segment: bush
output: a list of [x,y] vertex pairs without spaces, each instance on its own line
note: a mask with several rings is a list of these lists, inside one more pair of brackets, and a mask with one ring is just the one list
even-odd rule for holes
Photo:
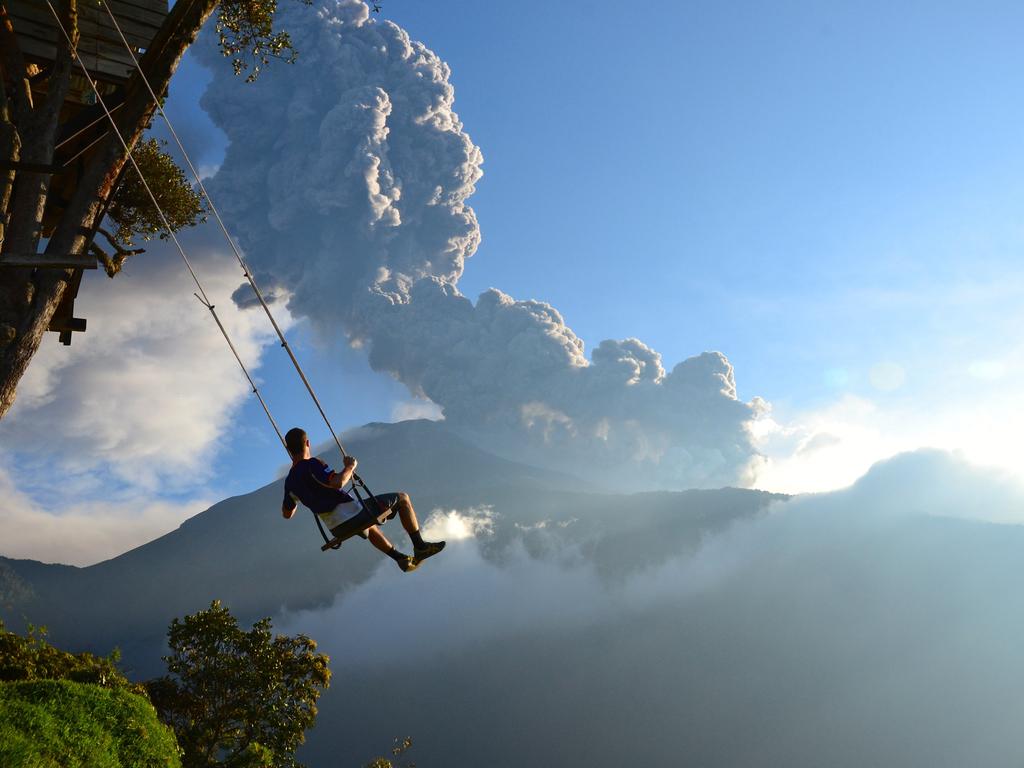
[[122,689],[107,689],[97,685],[66,680],[39,680],[33,681],[0,683],[0,765],[13,768],[181,768],[174,732],[159,722],[151,704],[143,697]]
[[116,650],[109,657],[98,657],[89,653],[71,653],[55,648],[45,640],[46,633],[45,628],[29,627],[27,636],[22,636],[5,629],[4,624],[0,620],[0,682],[9,682],[43,680],[70,680],[83,683],[92,683],[109,688],[125,688],[141,694],[145,690],[140,684],[132,684],[117,668],[119,655]]

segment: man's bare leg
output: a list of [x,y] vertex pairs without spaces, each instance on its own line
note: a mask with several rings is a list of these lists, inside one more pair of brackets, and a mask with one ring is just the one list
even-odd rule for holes
[[414,546],[414,560],[417,564],[423,560],[441,551],[445,547],[445,542],[425,542],[420,534],[418,521],[408,493],[400,492],[398,502],[396,506],[403,527],[409,536]]
[[412,534],[418,532],[419,528],[418,520],[412,504],[411,499],[407,493],[402,492],[398,494],[399,500],[396,505],[403,528],[407,533]]
[[383,533],[380,529],[378,525],[373,525],[365,531],[366,534],[371,544],[380,551],[388,555],[394,548],[392,544]]
[[403,572],[408,572],[416,569],[417,564],[413,557],[411,557],[397,550],[382,532],[376,524],[365,530],[367,537],[372,545],[380,551],[394,560]]

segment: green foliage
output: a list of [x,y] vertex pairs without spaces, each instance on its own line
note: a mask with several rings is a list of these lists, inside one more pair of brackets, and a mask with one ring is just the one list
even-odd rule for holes
[[[363,767],[365,768],[415,768],[415,763],[409,762],[400,765],[390,759],[382,757],[378,757]],[[397,759],[406,753],[412,747],[412,738],[408,736],[404,738],[396,738],[391,749],[392,756]]]
[[46,629],[30,626],[26,637],[6,630],[0,620],[0,681],[69,680],[82,683],[90,683],[109,688],[129,689],[138,692],[144,690],[141,686],[131,683],[116,667],[120,652],[115,650],[109,657],[97,657],[90,653],[71,653],[55,648],[45,641]]
[[[161,142],[155,139],[139,141],[132,154],[162,210],[172,230],[176,231],[186,226],[192,226],[205,219],[202,200],[189,183],[184,173],[169,155],[161,150]],[[112,238],[125,247],[133,246],[136,236],[148,241],[156,236],[167,239],[166,227],[134,168],[129,167],[117,187],[107,213],[108,218],[117,225]]]
[[152,706],[145,698],[122,689],[107,689],[94,685],[67,681],[37,681],[0,683],[0,765],[11,768],[177,768],[181,765],[173,733],[158,720]]
[[[272,59],[280,59],[288,63],[293,62],[297,55],[287,32],[274,32],[273,23],[277,8],[277,0],[227,0],[219,4],[216,26],[222,54],[232,58],[232,63],[236,76],[249,69],[246,82],[255,81],[262,67],[269,64]],[[301,0],[305,5],[310,5],[313,0]],[[244,57],[248,53],[248,61]]]
[[293,754],[304,739],[304,732],[315,723],[317,697],[329,686],[330,674],[327,655],[316,653],[316,643],[305,636],[272,636],[270,618],[257,622],[249,632],[243,631],[228,610],[215,600],[209,609],[172,622],[168,632],[169,655],[164,658],[170,674],[146,684],[149,694],[162,720],[173,727],[183,751],[183,764],[188,768],[212,766],[289,768],[298,765]]

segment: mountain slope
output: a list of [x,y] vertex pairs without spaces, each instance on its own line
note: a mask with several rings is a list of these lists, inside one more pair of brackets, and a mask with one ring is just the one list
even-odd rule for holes
[[[11,583],[2,616],[13,629],[26,621],[47,626],[56,645],[105,653],[119,644],[127,661],[141,671],[153,664],[170,620],[206,607],[212,599],[221,599],[243,622],[278,613],[329,605],[339,593],[366,580],[381,562],[381,555],[361,540],[350,541],[338,552],[320,553],[321,540],[306,510],[289,522],[280,518],[281,479],[251,493],[223,500],[164,536],[108,561],[82,568],[0,558],[0,583]],[[753,514],[776,496],[736,490],[682,494],[648,494],[630,497],[583,492],[575,478],[499,458],[471,445],[433,421],[415,421],[396,424],[371,424],[348,438],[346,449],[360,459],[360,472],[375,491],[408,490],[423,520],[433,508],[490,507],[496,514],[498,536],[490,544],[495,552],[521,531],[546,520],[585,519],[587,524],[567,531],[565,537],[577,537],[608,574],[628,570],[623,555],[644,544],[630,532],[638,515],[648,527],[680,517],[680,507],[700,498],[700,513],[689,516],[687,526],[670,526],[657,544],[667,557],[687,540],[694,546],[703,530],[726,524],[732,517]],[[386,529],[397,544],[406,545],[405,535],[393,521]],[[613,552],[601,541],[613,536],[620,542]],[[324,459],[337,466],[338,457],[327,452]]]

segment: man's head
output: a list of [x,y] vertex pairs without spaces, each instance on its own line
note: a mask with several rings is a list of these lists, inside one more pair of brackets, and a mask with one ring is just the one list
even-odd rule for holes
[[292,457],[297,459],[304,458],[306,450],[309,445],[307,433],[301,428],[296,427],[289,430],[285,436],[285,443],[288,451]]

